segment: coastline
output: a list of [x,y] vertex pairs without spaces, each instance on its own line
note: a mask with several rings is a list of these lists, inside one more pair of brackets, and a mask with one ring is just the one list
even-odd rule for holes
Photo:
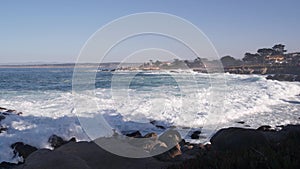
[[[120,169],[129,167],[134,169],[151,168],[155,169],[166,168],[171,169],[198,168],[221,168],[228,169],[234,166],[245,169],[264,168],[296,168],[300,166],[300,127],[300,123],[296,124],[280,126],[276,128],[266,125],[264,125],[256,129],[250,128],[231,127],[218,130],[210,139],[210,143],[204,144],[200,143],[198,144],[186,142],[175,129],[170,129],[159,136],[155,133],[149,133],[145,135],[141,135],[139,131],[127,134],[126,140],[122,135],[114,135],[113,137],[99,138],[93,141],[78,141],[74,138],[65,139],[54,134],[48,138],[48,144],[53,148],[38,148],[28,144],[19,141],[11,145],[15,155],[24,161],[17,164],[2,162],[0,168],[11,169],[48,169],[57,168],[72,169],[76,168],[87,169],[116,168]],[[126,147],[129,146],[153,147],[148,151],[163,149],[165,153],[156,155],[152,157],[135,159],[118,156],[110,153],[98,146],[96,143],[103,141],[126,151],[131,151]],[[1,108],[1,120],[15,116],[22,116],[22,112],[5,108]],[[148,138],[148,141],[137,144],[135,139]],[[201,131],[194,133],[191,137],[198,139],[201,135]],[[11,129],[2,127],[1,132],[6,132]]]

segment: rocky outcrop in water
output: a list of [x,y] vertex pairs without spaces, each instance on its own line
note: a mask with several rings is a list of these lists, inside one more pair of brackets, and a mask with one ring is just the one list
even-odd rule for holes
[[300,82],[300,75],[286,74],[276,74],[274,75],[270,75],[266,77],[267,80],[271,80],[286,81],[292,82],[296,81]]

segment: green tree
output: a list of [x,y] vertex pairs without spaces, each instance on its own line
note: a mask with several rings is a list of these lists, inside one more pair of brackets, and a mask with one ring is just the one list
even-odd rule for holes
[[257,52],[259,55],[264,57],[270,55],[272,55],[274,52],[274,50],[270,48],[261,48],[263,49],[258,49]]
[[274,50],[274,54],[281,55],[285,53],[286,52],[288,51],[286,50],[285,49],[285,45],[279,44],[277,44],[273,46],[272,49]]
[[248,52],[246,54],[245,52],[244,58],[242,60],[246,63],[253,64],[262,63],[263,61],[262,56],[260,56],[260,55],[256,53],[257,54],[252,54]]

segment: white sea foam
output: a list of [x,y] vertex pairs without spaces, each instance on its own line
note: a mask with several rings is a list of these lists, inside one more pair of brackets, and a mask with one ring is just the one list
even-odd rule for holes
[[[152,88],[144,88],[144,90],[132,89],[119,89],[128,95],[118,95],[111,93],[111,89],[96,89],[94,101],[98,103],[98,112],[94,112],[95,114],[100,113],[105,117],[111,126],[121,132],[136,130],[140,130],[144,134],[151,131],[163,132],[148,122],[155,119],[159,124],[167,126],[176,126],[196,128],[202,128],[204,136],[210,137],[210,134],[218,128],[230,126],[241,126],[248,125],[255,128],[261,125],[279,125],[291,123],[298,123],[300,115],[300,97],[295,95],[300,94],[300,84],[295,82],[282,82],[265,80],[265,76],[248,75],[214,74],[212,75],[202,74],[193,74],[198,80],[197,84],[187,81],[182,82],[185,91],[176,92],[183,86],[168,86],[164,85]],[[6,119],[1,121],[1,125],[9,130],[0,134],[0,161],[16,162],[22,160],[18,157],[13,158],[13,151],[10,147],[11,144],[20,141],[40,148],[49,147],[47,140],[52,134],[56,134],[66,139],[75,137],[79,140],[89,140],[89,138],[82,129],[81,125],[76,116],[86,117],[86,114],[74,111],[73,96],[71,92],[59,91],[30,91],[19,93],[6,91],[5,94],[0,96],[0,106],[24,112],[21,116],[14,115],[6,116]],[[222,76],[226,76],[226,92],[218,92],[218,87],[212,88],[208,80],[209,78],[212,82]],[[214,106],[223,108],[214,114],[213,115]],[[239,124],[235,121],[244,121],[246,124]],[[218,103],[218,98],[222,98],[222,103]],[[181,75],[173,72],[172,76]],[[216,101],[212,105],[211,101]]]

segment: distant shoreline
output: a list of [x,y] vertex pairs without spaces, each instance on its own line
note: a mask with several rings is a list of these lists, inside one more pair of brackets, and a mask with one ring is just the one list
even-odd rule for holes
[[0,68],[74,68],[75,66],[75,65],[80,68],[87,68],[104,67],[109,67],[114,66],[120,64],[118,63],[100,63],[102,64],[94,63],[81,63],[77,64],[73,63],[65,63],[59,64],[60,63],[56,64],[10,64],[12,65],[6,64],[0,65]]

